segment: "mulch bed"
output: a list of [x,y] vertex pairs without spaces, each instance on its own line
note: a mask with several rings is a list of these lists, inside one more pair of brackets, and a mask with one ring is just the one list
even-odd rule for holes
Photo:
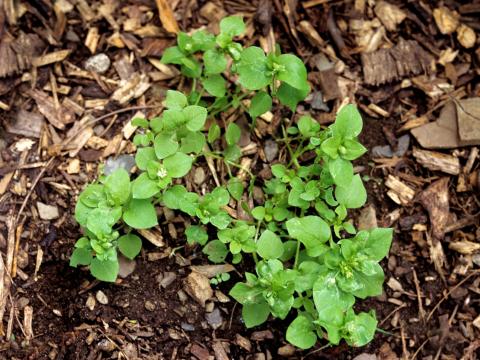
[[[470,39],[479,29],[480,2],[476,1],[387,2],[318,0],[189,1],[145,0],[118,1],[66,0],[19,1],[7,0],[0,2],[0,251],[0,358],[11,359],[275,359],[282,357],[320,359],[477,359],[480,354],[480,260],[478,147],[463,147],[426,153],[409,131],[437,119],[446,104],[480,96],[478,38]],[[159,114],[165,90],[189,86],[174,67],[158,64],[163,50],[175,42],[175,27],[187,31],[204,26],[215,32],[220,19],[227,14],[243,14],[248,26],[244,44],[259,44],[268,49],[276,41],[283,49],[300,55],[309,68],[313,92],[298,109],[299,114],[308,112],[322,124],[329,124],[342,101],[356,101],[366,118],[361,140],[370,150],[355,166],[365,180],[369,196],[367,207],[354,213],[357,224],[373,221],[396,229],[390,257],[382,263],[387,277],[384,295],[359,303],[359,309],[375,309],[382,330],[366,348],[326,347],[320,341],[312,351],[296,351],[283,338],[288,322],[273,320],[253,330],[246,330],[241,323],[239,307],[228,297],[229,283],[214,287],[215,297],[203,307],[192,299],[184,289],[184,281],[194,265],[209,264],[197,248],[184,247],[183,217],[163,213],[160,227],[156,230],[157,246],[146,242],[132,274],[112,285],[94,281],[87,271],[68,267],[69,254],[81,231],[72,216],[78,192],[96,177],[98,166],[106,159],[135,152],[129,122],[138,113],[151,118]],[[259,120],[256,133],[242,143],[258,150],[249,154],[253,171],[261,172],[271,164],[265,157],[267,142],[280,134],[278,126],[284,113],[274,107],[272,122]],[[215,184],[206,163],[201,185],[211,189]],[[106,54],[97,64],[87,64],[93,55]],[[434,21],[441,11],[447,23]],[[196,187],[194,178],[186,180]]]

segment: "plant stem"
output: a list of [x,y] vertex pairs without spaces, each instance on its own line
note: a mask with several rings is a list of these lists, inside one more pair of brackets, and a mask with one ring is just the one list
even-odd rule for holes
[[[296,270],[298,266],[298,262],[300,250],[301,241],[297,240],[297,244],[295,258],[293,269]],[[301,219],[304,215],[305,210],[303,208],[301,211],[300,217]]]
[[300,167],[300,166],[290,145],[290,142],[288,141],[288,137],[284,126],[282,124],[282,130],[286,146],[288,151],[291,158],[291,160],[297,169]]

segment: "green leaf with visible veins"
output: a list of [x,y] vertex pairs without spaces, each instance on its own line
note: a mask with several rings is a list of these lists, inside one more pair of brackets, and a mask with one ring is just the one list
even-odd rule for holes
[[168,90],[166,96],[166,104],[167,108],[172,109],[176,109],[178,110],[183,108],[187,106],[188,102],[187,98],[182,92],[174,90]]
[[239,81],[242,86],[249,90],[258,90],[270,84],[272,80],[272,76],[267,67],[267,58],[263,50],[259,47],[251,46],[244,50],[241,55],[241,58],[237,66],[237,70],[239,75]]
[[204,55],[205,75],[213,75],[222,73],[226,69],[227,65],[227,61],[224,54],[220,51],[216,49],[212,49],[205,52]]
[[107,193],[117,206],[125,203],[128,199],[130,195],[130,178],[128,173],[124,168],[119,168],[109,175],[105,180],[105,189]]
[[305,245],[308,255],[315,257],[320,255],[325,252],[326,248],[324,244],[329,240],[331,235],[330,228],[326,222],[321,218],[317,216],[306,216],[301,218],[292,218],[286,222],[287,231],[292,238],[300,241]]
[[205,123],[207,116],[207,110],[203,107],[195,105],[191,105],[184,108],[183,111],[186,117],[187,121],[186,126],[188,130],[193,131],[200,131],[203,127]]
[[238,36],[242,34],[245,30],[245,24],[243,21],[242,17],[238,16],[230,16],[223,18],[220,22],[220,31],[225,34],[229,35],[231,37]]
[[148,163],[152,160],[156,160],[156,158],[155,151],[153,147],[147,147],[143,148],[138,148],[135,156],[135,159],[137,167],[141,170],[146,170],[147,168]]
[[225,135],[225,138],[228,145],[233,145],[237,143],[240,139],[241,135],[241,130],[239,126],[234,123],[230,123],[227,127]]
[[387,256],[391,246],[393,234],[393,228],[376,228],[370,231],[368,239],[366,241],[365,247],[363,250],[371,260],[380,261],[386,256]]
[[154,144],[155,153],[158,159],[163,159],[176,153],[179,147],[176,137],[174,133],[168,133],[164,132],[159,134],[155,137]]

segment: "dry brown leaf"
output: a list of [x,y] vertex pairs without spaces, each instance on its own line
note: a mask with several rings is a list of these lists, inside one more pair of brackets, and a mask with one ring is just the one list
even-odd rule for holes
[[401,9],[397,6],[384,1],[379,1],[374,9],[375,13],[381,21],[387,30],[391,31],[395,31],[398,24],[399,24],[406,18],[407,14]]
[[458,27],[457,32],[457,38],[461,45],[466,48],[471,48],[475,45],[476,41],[476,34],[474,30],[470,27],[466,25],[462,24]]
[[456,11],[452,11],[446,7],[444,6],[434,9],[433,14],[436,23],[439,29],[442,34],[450,34],[454,32],[457,28],[459,24],[459,15]]
[[155,0],[159,11],[159,16],[163,26],[168,32],[174,33],[178,33],[180,30],[177,22],[174,16],[174,14],[168,1],[166,0]]

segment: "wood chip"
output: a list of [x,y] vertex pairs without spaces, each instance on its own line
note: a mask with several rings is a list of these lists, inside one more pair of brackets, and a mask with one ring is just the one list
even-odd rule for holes
[[97,27],[90,27],[85,40],[85,45],[90,51],[93,55],[96,51],[96,50],[100,36]]
[[456,11],[452,11],[448,8],[444,6],[434,9],[433,16],[437,25],[439,29],[442,34],[450,34],[454,32],[457,28],[459,24],[459,15]]
[[153,244],[154,245],[158,247],[162,247],[165,246],[162,233],[159,227],[156,227],[152,229],[142,229],[138,230],[138,233]]
[[415,191],[396,177],[392,175],[388,175],[385,185],[390,189],[387,193],[391,199],[395,202],[400,205],[407,205],[412,201],[415,196]]
[[39,67],[62,61],[66,59],[69,55],[71,52],[71,50],[60,50],[54,52],[43,55],[32,59],[32,65],[36,67]]
[[387,30],[392,31],[396,31],[397,25],[401,23],[408,16],[405,12],[397,6],[393,4],[389,3],[385,1],[379,1],[375,6],[374,10],[376,14],[383,24]]
[[31,340],[32,340],[34,336],[33,331],[32,323],[33,319],[33,308],[30,306],[25,306],[24,311],[23,328],[24,326],[25,335],[27,343]]
[[438,170],[452,175],[458,175],[460,172],[460,162],[458,158],[452,155],[445,154],[437,152],[422,150],[415,148],[413,150],[413,155],[416,159],[421,165],[429,169],[434,171]]
[[166,0],[156,0],[157,8],[158,6],[159,15],[161,22],[166,31],[177,34],[179,31],[179,27],[177,22],[174,16],[170,3]]
[[134,73],[129,80],[125,81],[122,80],[120,87],[113,93],[111,99],[118,102],[120,104],[124,104],[128,102],[133,98],[137,98],[144,94],[146,90],[150,87],[150,83],[147,74],[142,74]]
[[45,92],[38,90],[30,90],[26,93],[33,98],[37,104],[39,110],[47,119],[52,125],[59,129],[63,130],[66,124],[72,123],[75,119],[75,116],[73,112],[61,106],[59,108],[55,108],[54,99],[46,94]]

